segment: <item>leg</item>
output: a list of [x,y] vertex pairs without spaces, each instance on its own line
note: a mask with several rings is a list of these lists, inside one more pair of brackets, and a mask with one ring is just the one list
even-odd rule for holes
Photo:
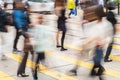
[[39,55],[42,53],[37,53],[37,57],[35,63],[35,69],[33,74],[34,80],[38,80],[37,69],[38,71],[39,66],[38,66],[40,59],[41,56]]
[[14,44],[13,48],[16,50],[17,50],[17,46],[18,40],[21,34],[21,32],[17,32],[16,35],[14,42]]
[[69,17],[70,19],[70,15],[72,14],[72,9],[70,9]]
[[21,75],[22,77],[26,77],[30,75],[25,75],[26,61],[27,63],[28,54],[30,53],[26,52],[25,53],[23,57],[22,62],[20,64],[17,72],[17,76]]
[[113,60],[108,60],[111,52],[112,50],[112,44],[110,44],[107,49],[104,61],[107,62],[111,62]]
[[91,71],[90,75],[92,76],[96,76],[96,71],[94,70],[98,67],[95,65],[95,63]]
[[62,33],[61,44],[61,51],[68,50],[64,48],[64,42],[66,31],[63,31]]
[[99,67],[97,74],[99,76],[101,76],[105,70],[103,66],[100,64]]
[[104,80],[102,74],[103,76],[103,73],[105,70],[103,66],[101,65],[100,64],[97,75],[99,76],[99,80]]
[[59,44],[59,38],[60,30],[58,30],[56,36],[56,40],[57,44],[56,47],[61,47]]

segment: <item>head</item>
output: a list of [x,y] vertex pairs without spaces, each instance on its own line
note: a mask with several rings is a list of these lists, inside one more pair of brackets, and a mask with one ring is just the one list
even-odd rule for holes
[[33,25],[38,24],[42,24],[43,22],[43,15],[41,14],[34,13],[30,15],[31,22]]
[[103,19],[101,18],[105,16],[105,14],[102,6],[97,6],[96,10],[95,8],[95,13],[97,17],[98,20],[101,21]]
[[14,3],[15,7],[15,9],[24,9],[25,8],[25,4],[22,2],[19,1]]

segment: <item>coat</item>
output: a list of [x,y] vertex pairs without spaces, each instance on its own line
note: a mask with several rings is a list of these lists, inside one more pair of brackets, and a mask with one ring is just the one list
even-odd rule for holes
[[74,0],[68,0],[67,3],[67,8],[70,9],[75,9],[75,4]]

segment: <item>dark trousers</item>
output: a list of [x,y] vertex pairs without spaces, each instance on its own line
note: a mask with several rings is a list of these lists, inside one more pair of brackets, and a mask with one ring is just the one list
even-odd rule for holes
[[110,54],[112,50],[112,43],[110,43],[107,49],[105,57],[105,60],[109,59]]
[[[97,48],[96,46],[95,52],[95,56],[93,57],[94,65],[91,71],[91,76],[101,76],[103,73],[105,69],[104,68],[101,64],[102,54],[103,56],[103,51],[102,47],[98,46]],[[96,70],[97,68],[97,72]]]
[[45,59],[45,57],[44,52],[39,52],[41,53],[37,53],[37,57],[35,61],[35,70],[33,71],[33,75],[34,79],[38,79],[38,75],[37,74],[39,66],[38,65],[40,61]]
[[17,45],[19,37],[22,35],[25,37],[24,32],[26,31],[20,32],[17,31],[16,36],[14,42],[13,48],[16,49],[17,49]]
[[74,9],[70,9],[69,17],[72,13],[72,10]]
[[[25,73],[26,64],[28,57],[29,52],[25,52],[21,62],[18,68],[17,73],[17,74],[20,73]],[[33,53],[33,51],[29,51],[31,52],[32,55]]]
[[61,47],[64,48],[64,42],[66,31],[62,31],[61,43]]

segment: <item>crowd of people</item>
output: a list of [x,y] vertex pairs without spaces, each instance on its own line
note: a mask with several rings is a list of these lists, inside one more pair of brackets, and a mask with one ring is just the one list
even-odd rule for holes
[[[34,80],[38,80],[38,78],[37,71],[39,67],[38,64],[45,61],[45,52],[46,50],[50,50],[54,46],[54,42],[49,42],[50,39],[53,39],[53,33],[51,33],[52,28],[48,28],[44,23],[44,19],[43,14],[32,14],[30,12],[30,6],[26,7],[25,3],[19,1],[13,3],[13,10],[12,14],[8,13],[6,10],[6,3],[5,5],[5,9],[1,7],[0,8],[0,59],[5,60],[6,58],[5,53],[7,53],[6,49],[4,48],[9,44],[6,44],[7,36],[9,29],[10,26],[14,26],[14,27],[16,31],[16,35],[14,40],[13,49],[13,53],[21,52],[17,47],[18,41],[20,36],[23,36],[24,38],[24,48],[22,51],[24,54],[23,58],[18,68],[17,72],[17,76],[26,77],[30,76],[26,74],[25,75],[26,61],[27,63],[28,54],[31,53],[33,59],[35,53],[37,56],[35,60],[35,66],[33,72],[33,74]],[[113,61],[109,58],[112,48],[112,45],[114,41],[113,38],[115,34],[116,31],[117,21],[113,12],[109,9],[104,18],[104,15],[99,13],[100,6],[99,8],[96,8],[95,13],[97,17],[97,19],[93,26],[92,26],[88,32],[87,38],[85,39],[83,44],[82,45],[84,46],[82,51],[83,53],[86,49],[85,45],[91,47],[90,50],[94,50],[94,55],[93,59],[94,65],[91,72],[91,76],[99,76],[99,80],[103,80],[102,75],[105,70],[101,63],[101,59],[103,58],[104,46],[109,43],[104,60],[105,62],[109,62]],[[66,17],[66,7],[64,6],[57,6],[55,7],[56,13],[57,18],[58,16],[58,20],[56,21],[57,25],[56,24],[57,29],[56,38],[56,48],[61,48],[60,51],[64,51],[69,50],[65,48],[64,45],[65,36],[67,32],[66,20],[72,18],[70,17],[74,10],[77,11],[73,14],[77,16],[77,12],[78,0],[74,1],[75,0],[68,0],[67,3],[67,7],[70,12],[68,15],[68,17]],[[76,76],[77,74],[77,70],[78,66],[71,70],[70,70],[73,74],[74,72]],[[59,36],[61,30],[62,32],[61,43],[59,43]],[[36,19],[36,20],[32,22],[31,17]],[[85,23],[89,21],[84,22],[84,19],[82,23],[82,20],[80,23],[84,24]],[[101,3],[99,1],[98,5],[103,5],[101,1]],[[94,70],[98,67],[98,71]],[[99,32],[95,31],[98,30],[99,30]]]

